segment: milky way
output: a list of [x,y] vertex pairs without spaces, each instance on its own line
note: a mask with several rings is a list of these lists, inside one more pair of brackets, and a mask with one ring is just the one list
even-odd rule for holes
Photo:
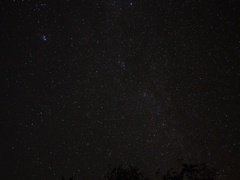
[[230,180],[239,178],[239,82],[239,21],[236,8],[237,2],[231,1],[222,4],[200,1],[170,2],[120,1],[90,1],[75,3],[68,1],[54,3],[42,1],[36,2],[10,2],[2,7],[3,14],[2,43],[2,94],[4,98],[1,114],[1,134],[3,138],[1,147],[2,159],[1,174],[9,179],[59,179],[62,175],[69,177],[91,179],[100,178],[111,167],[119,166],[120,164],[137,166],[148,176],[152,177],[159,167],[163,173],[177,165],[177,159],[182,158],[188,163],[199,163],[204,162],[219,170],[220,176]]

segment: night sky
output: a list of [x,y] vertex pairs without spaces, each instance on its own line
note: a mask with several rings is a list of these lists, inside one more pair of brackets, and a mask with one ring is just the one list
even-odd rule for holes
[[69,1],[54,1],[8,0],[1,2],[1,84],[0,159],[0,170],[1,178],[30,180],[35,179],[60,179],[62,175],[66,177],[93,179],[101,178],[105,171],[121,164],[136,166],[148,176],[153,176],[159,167],[165,172],[172,167],[176,167],[178,157],[182,158],[188,163],[197,163],[204,162],[220,171],[219,177],[228,180],[240,179],[240,64],[240,20],[238,4],[235,0],[223,1],[186,1],[162,0],[156,1],[132,0],[80,0],[76,3]]

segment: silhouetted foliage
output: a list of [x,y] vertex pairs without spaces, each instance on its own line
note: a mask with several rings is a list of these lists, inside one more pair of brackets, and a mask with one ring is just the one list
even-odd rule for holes
[[[171,169],[167,171],[167,173],[162,175],[159,168],[158,170],[155,174],[157,179],[160,180],[213,180],[215,179],[217,174],[217,170],[213,168],[208,167],[207,165],[203,163],[194,165],[192,164],[188,164],[184,163],[182,164],[183,159],[178,159],[179,163],[178,167],[176,171],[172,167]],[[125,168],[121,165],[117,168],[115,168],[105,174],[104,179],[107,180],[151,180],[147,177],[144,177],[144,174],[140,172],[138,168],[131,166]],[[63,176],[61,180],[65,180]],[[72,176],[69,180],[73,180]]]
[[[66,180],[65,179],[62,175],[62,180]],[[73,177],[72,177],[68,180],[73,180]]]
[[[164,180],[203,180],[214,180],[217,174],[217,170],[216,169],[207,167],[207,165],[203,163],[194,165],[192,164],[188,164],[184,163],[180,169],[180,165],[177,170],[178,171],[174,171],[174,168],[171,168],[171,169],[167,171],[168,172],[161,177]],[[159,169],[156,174],[156,177],[159,178],[159,174],[161,174]],[[183,160],[180,160],[180,164],[181,162]]]
[[109,172],[105,175],[105,179],[108,180],[140,180],[138,179],[145,180],[149,180],[149,178],[145,178],[143,174],[143,173],[138,172],[139,170],[138,168],[131,166],[127,167],[129,168],[124,168],[122,165],[117,168],[115,168],[110,172]]

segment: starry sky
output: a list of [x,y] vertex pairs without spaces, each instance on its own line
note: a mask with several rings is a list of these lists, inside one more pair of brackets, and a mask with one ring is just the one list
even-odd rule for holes
[[167,0],[152,1],[136,0],[80,0],[76,2],[66,0],[58,1],[48,1],[14,0],[1,2],[1,90],[1,122],[0,132],[1,136],[0,175],[9,179],[60,179],[62,175],[69,177],[92,179],[100,178],[109,169],[123,164],[136,166],[150,177],[160,168],[164,172],[177,164],[177,159],[182,158],[188,163],[204,162],[220,171],[219,179],[240,179],[240,161],[240,87],[240,52],[240,18],[237,0],[215,1],[189,0],[181,1]]

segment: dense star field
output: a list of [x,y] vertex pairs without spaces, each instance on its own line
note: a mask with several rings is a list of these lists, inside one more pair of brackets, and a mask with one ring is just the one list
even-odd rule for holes
[[123,164],[136,166],[149,177],[153,177],[158,168],[165,172],[172,167],[176,167],[178,158],[182,158],[188,163],[197,163],[204,162],[219,170],[219,179],[240,179],[240,80],[240,48],[240,19],[237,1],[181,1],[163,0],[159,1],[127,0],[79,0],[77,4],[70,1],[9,1],[1,2],[1,94],[2,98],[1,113],[1,140],[0,173],[2,178],[13,179],[60,179],[62,175],[82,179],[98,179],[109,169]]

